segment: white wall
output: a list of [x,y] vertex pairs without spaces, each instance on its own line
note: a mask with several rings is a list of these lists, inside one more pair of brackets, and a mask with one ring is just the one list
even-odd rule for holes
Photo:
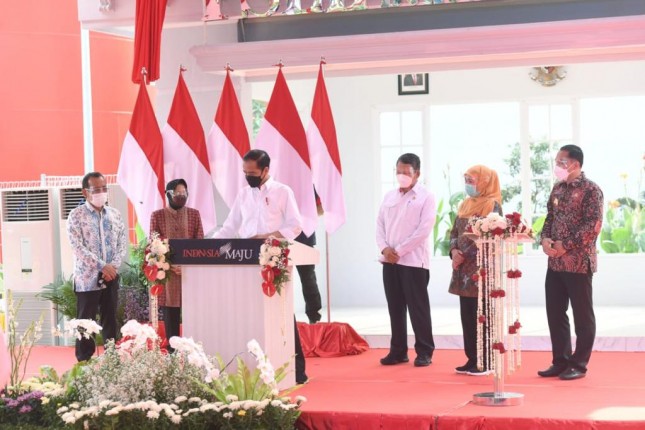
[[[639,62],[582,64],[567,66],[568,76],[555,87],[546,88],[528,79],[529,68],[513,68],[436,72],[430,74],[430,94],[419,96],[398,96],[396,75],[371,75],[368,68],[364,77],[327,78],[327,86],[335,117],[340,153],[343,166],[343,180],[348,216],[347,223],[329,239],[332,307],[361,306],[386,306],[374,238],[375,220],[379,202],[379,156],[374,125],[374,111],[380,107],[389,107],[505,101],[540,102],[583,97],[645,94],[645,61]],[[186,80],[207,133],[219,98],[222,77],[200,73],[187,49],[203,42],[204,36],[200,27],[165,32],[162,53],[162,79],[157,85],[159,92],[156,106],[158,118],[166,118],[177,77],[177,69],[180,62],[189,67]],[[645,292],[637,288],[645,274],[645,255],[623,257],[617,256],[601,256],[600,274],[596,278],[596,302],[602,304],[642,304],[645,300]],[[524,304],[542,304],[545,259],[538,255],[524,257],[521,268],[525,273],[522,286]],[[450,271],[448,258],[440,257],[432,260],[430,288],[432,305],[457,304],[457,299],[447,293]],[[291,91],[306,128],[315,84],[315,79],[289,80],[288,65],[285,70]],[[250,129],[251,99],[269,100],[273,82],[237,83],[241,93],[241,103]],[[319,248],[324,255],[317,272],[324,295],[325,278],[324,251],[324,233],[321,222],[318,231]],[[296,308],[303,309],[300,294],[296,293]],[[219,223],[223,221],[224,208],[218,207]],[[435,168],[430,158],[429,169]],[[222,68],[227,63],[223,57]]]

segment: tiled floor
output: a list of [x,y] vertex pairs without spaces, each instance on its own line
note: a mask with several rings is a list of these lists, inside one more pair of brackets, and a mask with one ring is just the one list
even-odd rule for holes
[[[607,351],[645,351],[645,307],[640,306],[632,307],[596,307],[597,333],[595,349]],[[390,329],[387,308],[334,308],[331,312],[331,321],[348,323],[361,335],[365,337],[371,347],[384,348],[389,347]],[[450,349],[458,349],[462,347],[461,326],[458,307],[433,307],[432,312],[433,332],[437,348]],[[527,350],[550,350],[550,342],[545,310],[543,307],[522,307],[521,312],[522,334],[523,348]],[[573,319],[569,310],[573,333],[574,328]],[[413,333],[408,320],[408,334]],[[304,315],[298,315],[298,319],[305,321]],[[415,342],[410,335],[410,347]],[[323,321],[327,321],[327,316],[324,312]]]

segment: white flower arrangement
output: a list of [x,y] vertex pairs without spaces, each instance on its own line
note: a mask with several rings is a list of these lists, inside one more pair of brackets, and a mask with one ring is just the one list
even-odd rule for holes
[[90,319],[72,319],[72,320],[65,322],[65,332],[74,336],[79,340],[84,338],[89,339],[93,336],[97,335],[103,328],[95,321]]
[[275,371],[273,367],[267,358],[258,342],[254,339],[253,339],[247,343],[247,348],[249,352],[256,358],[258,364],[257,367],[260,371],[260,377],[265,384],[275,389],[277,388],[277,384],[275,378]]
[[279,295],[285,283],[289,281],[288,263],[290,259],[289,257],[290,251],[289,247],[290,243],[286,240],[280,240],[273,237],[268,237],[260,248],[259,263],[261,266],[261,275],[263,279],[262,288],[265,295],[271,297],[277,292]]
[[219,377],[219,371],[205,353],[201,344],[197,344],[192,338],[175,337],[170,338],[169,342],[171,347],[179,354],[186,357],[187,361],[194,366],[203,369],[204,373],[204,381],[208,383]]
[[145,249],[145,259],[146,263],[144,267],[144,273],[146,278],[150,283],[150,285],[165,284],[169,277],[169,271],[171,267],[171,261],[170,257],[171,251],[168,239],[162,238],[157,232],[153,232]]
[[[155,341],[156,335],[149,327],[130,320],[121,330],[127,339],[119,345],[107,341],[104,353],[86,362],[80,363],[64,378],[59,378],[52,368],[41,368],[41,376],[24,381],[21,389],[39,393],[33,397],[40,399],[39,407],[55,412],[63,424],[76,428],[167,428],[181,427],[190,428],[293,428],[299,413],[298,408],[305,398],[278,397],[277,383],[286,375],[286,365],[278,369],[273,368],[257,341],[253,340],[246,345],[257,361],[257,368],[253,370],[243,367],[243,361],[238,357],[238,370],[230,375],[223,371],[221,360],[208,357],[200,344],[191,339],[172,337],[170,343],[178,352],[167,355]],[[100,331],[98,324],[77,320],[68,325],[83,337]],[[5,423],[4,411],[0,407],[0,422]]]
[[520,214],[516,212],[502,216],[496,212],[492,212],[485,217],[473,217],[469,219],[469,223],[466,230],[467,233],[471,233],[477,236],[486,238],[495,236],[506,237],[516,234],[525,234],[532,237],[532,231],[526,222],[522,219]]
[[122,354],[130,354],[142,348],[148,348],[149,343],[158,341],[159,337],[152,326],[145,324],[141,324],[135,320],[130,320],[121,328],[121,332],[124,337],[120,343],[116,346],[118,351]]

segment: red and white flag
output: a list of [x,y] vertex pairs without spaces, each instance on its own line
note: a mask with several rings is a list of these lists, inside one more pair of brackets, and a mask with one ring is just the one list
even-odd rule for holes
[[317,223],[317,214],[309,153],[305,131],[281,69],[280,68],[256,141],[256,146],[260,149],[267,151],[271,159],[270,174],[278,181],[287,185],[292,189],[303,220],[302,230],[308,237],[315,231]]
[[330,234],[334,232],[345,223],[346,217],[345,203],[342,184],[342,170],[334,121],[324,80],[321,62],[312,107],[311,118],[307,130],[307,139],[311,161],[313,180],[315,186],[325,213],[325,219],[326,231]]
[[239,190],[247,184],[242,169],[242,157],[250,150],[249,137],[231,79],[228,70],[213,124],[207,138],[207,144],[211,171],[214,183],[220,195],[227,206],[231,208]]
[[187,182],[189,194],[187,205],[199,210],[205,233],[212,230],[217,226],[216,218],[214,193],[210,167],[204,134],[199,117],[189,93],[181,72],[168,118],[167,124],[162,131],[164,155],[164,171],[167,181],[182,178]]
[[132,116],[129,130],[124,140],[117,175],[117,181],[124,190],[135,210],[138,221],[144,232],[148,233],[151,213],[164,207],[164,191],[165,187],[163,161],[163,146],[162,137],[158,125],[145,85],[142,80]]

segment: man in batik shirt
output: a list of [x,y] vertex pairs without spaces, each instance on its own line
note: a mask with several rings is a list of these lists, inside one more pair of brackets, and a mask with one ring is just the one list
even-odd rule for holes
[[[74,255],[74,289],[77,300],[77,318],[95,320],[98,312],[104,340],[115,339],[117,334],[117,325],[116,314],[118,302],[119,277],[117,272],[126,254],[128,245],[125,226],[119,211],[106,205],[108,198],[108,191],[104,177],[99,171],[86,174],[82,181],[82,192],[87,202],[69,212],[67,224],[67,232]],[[95,344],[93,338],[76,340],[76,357],[79,362],[89,360],[95,352]]]
[[[547,205],[547,217],[541,234],[543,251],[549,256],[545,283],[547,315],[552,345],[553,361],[549,368],[537,373],[543,377],[558,377],[563,380],[579,379],[585,377],[595,337],[596,327],[592,296],[592,278],[597,269],[596,240],[601,229],[603,212],[603,194],[598,185],[588,179],[581,170],[584,158],[582,150],[577,145],[564,145],[556,156],[554,174],[560,180],[554,186]],[[570,302],[572,308],[576,335],[576,348],[573,354],[569,320],[566,314]]]

